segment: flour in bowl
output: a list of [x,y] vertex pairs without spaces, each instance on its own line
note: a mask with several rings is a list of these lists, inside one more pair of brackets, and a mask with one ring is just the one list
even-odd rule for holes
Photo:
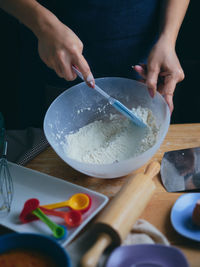
[[156,124],[152,111],[146,108],[139,107],[136,109],[131,109],[149,126],[145,128],[141,128],[133,124],[130,120],[125,118],[120,115],[111,115],[108,121],[97,120],[81,128],[76,132],[65,136],[67,143],[66,152],[68,157],[80,162],[95,164],[108,164],[125,160],[138,155],[144,152],[150,148],[155,144],[159,130]]

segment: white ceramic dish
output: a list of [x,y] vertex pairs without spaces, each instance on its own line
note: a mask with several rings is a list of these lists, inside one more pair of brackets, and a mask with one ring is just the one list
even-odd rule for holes
[[[86,193],[90,195],[92,199],[92,204],[90,208],[83,216],[83,221],[78,227],[72,228],[68,228],[68,236],[63,240],[58,241],[62,246],[66,246],[84,227],[106,204],[108,201],[108,197],[104,195],[99,193],[77,185],[70,183],[58,178],[36,171],[9,162],[9,166],[11,174],[13,178],[14,186],[14,195],[12,204],[11,211],[6,217],[0,219],[0,224],[4,226],[17,232],[45,234],[52,237],[51,231],[44,223],[38,220],[30,223],[24,224],[20,223],[19,219],[19,215],[23,207],[26,200],[30,198],[38,198],[41,205],[63,201],[68,199],[72,195],[79,192]],[[63,219],[56,217],[51,217],[56,223],[63,224]]]

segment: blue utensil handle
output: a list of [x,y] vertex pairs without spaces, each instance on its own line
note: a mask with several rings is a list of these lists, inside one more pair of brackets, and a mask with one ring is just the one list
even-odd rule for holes
[[127,117],[131,120],[137,125],[143,128],[145,128],[147,125],[139,118],[134,114],[125,106],[119,101],[115,99],[110,97],[110,100],[109,101],[111,105],[121,113]]
[[[95,85],[94,89],[104,97],[105,97],[112,106],[125,116],[131,120],[137,125],[143,128],[147,126],[140,118],[131,112],[131,110],[130,110],[119,101],[107,94],[106,92],[96,85]],[[72,68],[79,77],[84,81],[85,81],[83,76],[81,72],[76,68],[73,65]]]
[[84,78],[82,74],[78,69],[73,66],[72,67],[72,68],[79,77],[84,81]]
[[99,87],[95,84],[95,85],[94,89],[109,101],[110,98],[113,98],[109,96],[111,95],[109,95]]
[[[95,85],[94,89],[107,99],[111,98],[110,97],[110,96],[99,87],[96,85]],[[83,76],[81,72],[76,68],[73,66],[72,67],[72,68],[79,77],[84,81],[85,81]]]

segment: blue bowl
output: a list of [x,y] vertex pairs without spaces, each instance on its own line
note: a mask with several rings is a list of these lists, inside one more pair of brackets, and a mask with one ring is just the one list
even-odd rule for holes
[[60,244],[52,238],[48,237],[44,235],[27,233],[10,233],[12,234],[7,234],[0,236],[0,254],[4,253],[10,250],[19,249],[28,249],[36,251],[50,256],[52,260],[56,263],[58,267],[71,267],[71,264],[70,259],[68,254],[64,248],[60,246]]

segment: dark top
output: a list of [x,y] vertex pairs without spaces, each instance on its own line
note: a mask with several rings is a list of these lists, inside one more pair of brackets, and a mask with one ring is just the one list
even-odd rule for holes
[[[161,1],[157,0],[86,0],[82,1],[78,0],[59,1],[55,0],[41,0],[40,2],[49,9],[64,23],[75,32],[84,44],[84,49],[83,53],[90,66],[95,78],[96,77],[116,76],[137,79],[136,73],[132,70],[131,66],[146,61],[149,52],[155,42],[158,30],[159,22],[159,10]],[[79,78],[74,82],[68,82],[63,79],[58,78],[54,71],[50,69],[40,60],[37,50],[37,41],[33,34],[27,28],[22,25],[21,38],[21,46],[22,50],[21,55],[21,68],[20,66],[21,80],[19,98],[21,102],[21,115],[20,119],[21,123],[19,127],[23,128],[29,126],[33,126],[38,127],[42,125],[43,117],[48,106],[53,99],[65,89],[70,87],[76,83],[80,82]],[[49,98],[45,105],[46,94]]]

